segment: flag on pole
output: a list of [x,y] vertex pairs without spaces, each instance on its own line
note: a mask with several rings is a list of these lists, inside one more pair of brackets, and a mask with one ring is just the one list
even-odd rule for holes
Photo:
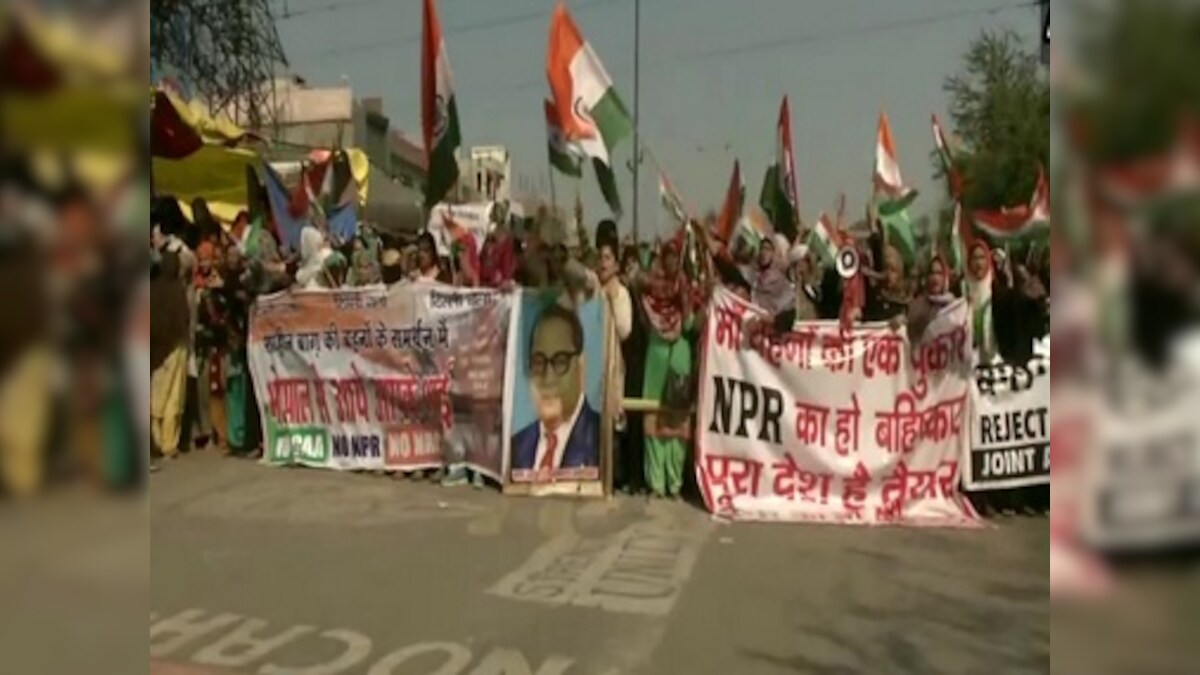
[[955,165],[953,151],[945,135],[939,119],[935,112],[931,120],[934,139],[951,198],[956,200],[961,198],[962,190],[962,179]]
[[544,100],[544,107],[547,129],[549,160],[554,167],[564,174],[578,178],[582,176],[582,165],[583,151],[578,145],[567,140],[558,117],[558,111],[551,100]]
[[[301,211],[294,211],[296,193],[289,193],[282,179],[265,160],[262,164],[264,189],[266,193],[271,215],[284,250],[299,251],[300,235],[302,229],[308,222],[308,206],[306,198]],[[307,195],[302,176],[301,183],[296,192]]]
[[799,212],[797,182],[790,125],[790,110],[787,96],[784,96],[781,105],[776,136],[776,161],[768,170],[760,197],[760,205],[771,221],[776,232],[784,234],[791,242],[796,237]]
[[965,226],[961,202],[956,201],[950,226],[949,257],[948,263],[955,273],[961,275],[965,268],[966,252],[965,243],[962,230]]
[[456,152],[461,142],[459,123],[452,74],[439,20],[433,0],[424,0],[422,39],[422,127],[428,179],[426,186],[425,200],[427,208],[441,201],[457,181],[459,173]]
[[727,247],[732,243],[732,236],[737,223],[741,217],[744,205],[744,184],[740,172],[740,164],[736,159],[722,210],[718,216],[715,237]]
[[917,191],[904,183],[898,162],[897,155],[890,125],[886,112],[881,112],[878,123],[876,144],[874,178],[876,195],[879,199],[878,207],[881,212],[890,213],[907,208],[916,199]]
[[995,239],[1007,242],[1024,238],[1041,237],[1048,235],[1050,222],[1050,187],[1044,169],[1039,167],[1038,180],[1029,204],[1010,208],[1003,208],[997,211],[989,210],[976,210],[973,218],[974,226]]
[[686,224],[688,221],[687,211],[681,199],[668,178],[664,173],[660,173],[659,184],[660,199],[664,208],[674,219],[678,224]]
[[883,226],[886,240],[900,252],[909,265],[916,261],[917,249],[910,219],[907,210],[917,196],[917,191],[904,183],[900,170],[889,120],[885,112],[881,112],[878,120],[874,172],[875,204],[877,215]]
[[632,133],[633,125],[629,114],[616,92],[611,78],[589,43],[585,40],[564,4],[560,2],[554,10],[550,29],[547,73],[554,106],[565,137],[577,145],[592,161],[601,190],[611,210],[619,219],[621,207],[612,167],[611,153],[619,142]]
[[817,254],[824,264],[831,266],[835,265],[838,246],[838,239],[835,228],[827,215],[822,213],[818,219],[815,226],[811,229],[808,238],[808,247]]

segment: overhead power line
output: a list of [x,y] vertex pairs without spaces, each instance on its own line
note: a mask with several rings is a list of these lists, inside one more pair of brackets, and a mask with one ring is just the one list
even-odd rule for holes
[[[469,33],[487,31],[540,20],[548,22],[549,14],[546,8],[535,10],[489,20],[481,20],[446,26],[444,33],[451,37]],[[318,59],[336,56],[344,56],[386,49],[396,49],[420,43],[421,38],[420,33],[399,39],[394,37],[347,47],[329,49],[315,54]],[[572,6],[572,11],[578,13],[603,6],[615,4],[621,0],[593,0]]]
[[293,10],[290,0],[282,0],[278,4],[280,8],[277,14],[277,20],[285,20],[307,16],[335,12],[339,10],[350,11],[383,4],[394,0],[335,0],[321,4],[301,7]]
[[725,57],[734,57],[776,49],[829,41],[846,39],[893,30],[932,25],[976,16],[991,15],[1010,10],[1026,8],[1039,7],[1042,0],[1026,0],[1016,3],[1010,3],[988,7],[946,12],[935,15],[898,20],[840,31],[831,31],[766,40],[754,43],[699,51],[683,58],[698,60]]

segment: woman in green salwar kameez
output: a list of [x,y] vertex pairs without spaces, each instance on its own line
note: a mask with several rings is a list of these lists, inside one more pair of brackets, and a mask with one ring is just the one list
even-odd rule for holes
[[[647,281],[642,300],[648,321],[648,344],[644,371],[643,398],[661,403],[669,372],[685,377],[693,372],[692,349],[684,333],[692,328],[691,290],[680,266],[680,256],[677,241],[664,244],[658,263]],[[655,497],[677,497],[681,494],[688,442],[691,434],[691,410],[665,410],[656,414],[647,414],[645,420],[645,479]]]

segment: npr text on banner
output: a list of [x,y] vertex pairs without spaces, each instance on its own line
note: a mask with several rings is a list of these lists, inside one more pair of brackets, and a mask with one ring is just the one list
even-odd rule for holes
[[498,292],[455,288],[438,284],[405,284],[397,286],[310,292],[287,292],[260,298],[253,309],[250,328],[249,360],[263,421],[265,462],[339,469],[411,470],[463,463],[499,480],[502,466],[502,400],[511,298]]
[[713,294],[704,336],[697,433],[697,479],[710,512],[736,520],[751,520],[964,526],[976,524],[977,516],[958,490],[959,462],[968,441],[971,379],[970,338],[967,306],[960,301],[943,310],[925,332],[922,342],[912,345],[905,331],[871,323],[844,333],[836,322],[814,322],[786,335],[751,331],[749,320],[764,313],[721,287]]

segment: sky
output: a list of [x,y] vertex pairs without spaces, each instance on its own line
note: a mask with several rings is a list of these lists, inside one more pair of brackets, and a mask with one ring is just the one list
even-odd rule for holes
[[[1041,14],[1025,0],[641,0],[639,128],[643,143],[658,159],[690,211],[698,215],[721,205],[735,158],[741,161],[748,203],[756,203],[765,170],[775,152],[775,127],[782,95],[789,95],[802,220],[812,223],[821,211],[833,212],[839,192],[846,192],[850,218],[860,215],[870,191],[876,123],[880,110],[888,111],[904,178],[921,192],[913,211],[918,214],[934,210],[944,200],[944,187],[932,177],[930,114],[936,112],[949,125],[944,79],[958,70],[968,43],[986,29],[1015,31],[1032,49],[1037,43]],[[513,182],[550,196],[542,99],[549,95],[545,72],[549,22],[555,0],[439,0],[438,6],[455,83],[464,146],[503,144],[513,159]],[[335,85],[347,78],[358,97],[380,95],[392,124],[413,138],[420,138],[420,51],[421,0],[271,0],[290,70],[315,85]],[[634,0],[566,0],[571,13],[605,65],[628,109],[634,108]],[[638,213],[643,236],[667,231],[670,222],[660,204],[655,169],[643,163]],[[557,174],[553,179],[559,204],[572,204],[576,190],[582,189],[587,223],[610,217],[589,170],[578,188],[574,179]],[[626,140],[616,151],[625,232],[632,219],[631,141]]]

